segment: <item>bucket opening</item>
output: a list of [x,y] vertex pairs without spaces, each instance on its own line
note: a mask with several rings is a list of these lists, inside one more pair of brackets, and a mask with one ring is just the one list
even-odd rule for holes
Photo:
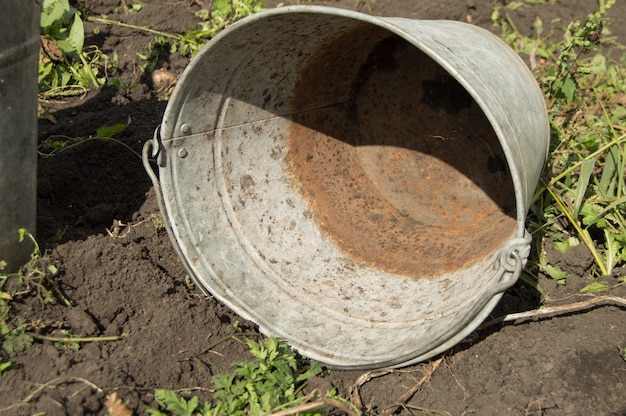
[[372,266],[393,273],[417,277],[426,277],[453,272],[488,256],[500,248],[516,231],[515,191],[504,153],[493,129],[481,109],[465,89],[437,63],[406,40],[382,28],[361,22],[321,46],[301,67],[292,97],[287,160],[290,172],[300,192],[308,201],[312,214],[324,232],[352,257]]
[[382,18],[318,6],[296,6],[276,9],[253,16],[221,32],[194,59],[181,78],[165,112],[160,138],[147,143],[146,149],[158,150],[159,178],[154,187],[162,190],[161,210],[167,214],[171,237],[194,280],[240,315],[257,323],[263,332],[284,338],[304,355],[344,369],[402,365],[426,359],[456,344],[485,318],[518,275],[523,262],[509,262],[512,249],[525,259],[529,251],[521,214],[526,211],[549,132],[543,97],[532,75],[516,55],[494,35],[459,22]]

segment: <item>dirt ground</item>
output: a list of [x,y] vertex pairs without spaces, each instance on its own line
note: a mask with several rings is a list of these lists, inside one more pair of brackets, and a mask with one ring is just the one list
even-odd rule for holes
[[[232,362],[248,356],[246,348],[233,339],[211,346],[234,333],[234,323],[239,320],[244,331],[254,333],[255,327],[185,280],[187,275],[158,220],[159,213],[153,189],[138,154],[162,119],[167,104],[164,95],[140,69],[143,63],[136,53],[147,53],[152,36],[118,26],[100,26],[100,34],[87,37],[107,54],[119,56],[119,79],[132,87],[122,90],[109,86],[63,102],[43,104],[57,121],[39,120],[39,140],[55,135],[86,137],[94,134],[99,127],[132,121],[119,138],[135,152],[113,142],[91,141],[49,158],[38,159],[38,241],[52,242],[60,229],[64,231],[56,247],[48,243],[48,258],[60,269],[58,283],[73,305],[41,305],[35,297],[15,306],[19,313],[50,328],[57,326],[83,336],[123,336],[119,341],[86,343],[77,351],[61,351],[50,342],[38,342],[24,353],[11,358],[20,368],[3,374],[0,380],[0,414],[13,415],[41,414],[56,415],[106,414],[105,397],[115,391],[137,414],[145,414],[145,406],[154,406],[154,389],[166,388],[210,398],[210,375],[228,371]],[[626,415],[626,363],[618,353],[618,345],[626,345],[626,321],[623,308],[603,306],[580,313],[517,324],[495,325],[479,331],[432,361],[385,373],[375,372],[358,390],[365,411],[380,412],[392,405],[432,368],[432,377],[410,398],[401,414],[504,415]],[[493,31],[490,19],[493,5],[504,1],[472,0],[371,0],[371,12],[378,15],[467,21]],[[138,14],[114,13],[120,0],[82,0],[91,14],[173,33],[193,26],[199,1],[149,0]],[[547,306],[586,300],[576,292],[590,282],[588,271],[592,261],[585,249],[579,246],[564,255],[549,249],[550,259],[573,275],[563,287],[541,276]],[[565,22],[587,15],[596,3],[591,0],[567,0],[539,6],[526,6],[510,14],[520,30],[530,35],[537,14],[546,22],[558,17]],[[507,292],[491,317],[535,309],[543,303],[536,292],[519,282]],[[365,371],[333,371],[329,377],[314,380],[309,388],[337,388],[345,397]],[[610,13],[612,34],[626,44],[626,2],[619,2]],[[176,55],[162,54],[158,66],[179,76],[189,61]],[[358,4],[352,0],[326,1],[314,3],[356,9]],[[624,286],[611,291],[609,295],[626,296]],[[95,24],[88,23],[85,30],[91,34]]]

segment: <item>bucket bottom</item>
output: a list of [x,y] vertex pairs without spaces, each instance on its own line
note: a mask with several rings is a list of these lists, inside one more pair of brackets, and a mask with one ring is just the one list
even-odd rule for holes
[[[414,276],[430,276],[453,272],[486,257],[501,247],[512,236],[516,225],[514,188],[501,146],[488,120],[471,96],[442,68],[422,52],[398,36],[379,30],[377,42],[362,40],[372,36],[372,27],[352,30],[320,50],[301,71],[293,102],[294,109],[309,108],[292,114],[288,145],[288,165],[302,195],[308,200],[312,214],[324,232],[345,251],[362,262],[392,273]],[[311,109],[320,95],[320,84],[327,91],[347,92],[340,102]],[[334,65],[351,64],[336,71],[326,70],[330,61]]]

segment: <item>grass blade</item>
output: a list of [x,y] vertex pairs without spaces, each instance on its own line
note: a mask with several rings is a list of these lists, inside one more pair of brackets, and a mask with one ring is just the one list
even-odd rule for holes
[[582,229],[579,223],[565,205],[561,198],[554,192],[550,186],[545,185],[547,190],[554,199],[561,211],[566,217],[578,234],[580,238],[590,251],[594,259],[596,264],[599,268],[602,275],[607,275],[608,273],[604,260],[598,252],[594,243],[587,229]]
[[612,233],[608,230],[604,228],[605,242],[606,240],[605,249],[605,256],[607,268],[607,274],[611,274],[614,266],[617,262],[618,258],[617,254],[619,250],[619,243],[615,239]]
[[619,177],[615,177],[619,170],[619,146],[614,146],[609,149],[606,155],[601,177],[598,183],[598,188],[603,197],[608,198],[615,196],[616,187]]
[[613,210],[623,204],[626,204],[626,195],[622,197],[618,199],[617,199],[608,205],[594,217],[584,222],[588,223],[587,226],[594,224],[601,218],[602,218],[609,212]]
[[581,206],[586,193],[593,170],[596,162],[595,157],[590,159],[586,159],[582,162],[580,174],[575,196],[573,208],[573,217],[578,219],[579,215]]

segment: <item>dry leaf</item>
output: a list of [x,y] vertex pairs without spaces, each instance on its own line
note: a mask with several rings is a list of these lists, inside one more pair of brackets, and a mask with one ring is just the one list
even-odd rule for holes
[[57,45],[55,41],[51,39],[48,35],[42,35],[41,38],[41,47],[44,52],[52,61],[57,62],[63,62],[63,52],[59,46]]
[[133,414],[132,410],[128,409],[124,403],[122,403],[122,400],[118,397],[116,391],[110,395],[108,395],[105,404],[107,408],[109,416],[132,416]]

